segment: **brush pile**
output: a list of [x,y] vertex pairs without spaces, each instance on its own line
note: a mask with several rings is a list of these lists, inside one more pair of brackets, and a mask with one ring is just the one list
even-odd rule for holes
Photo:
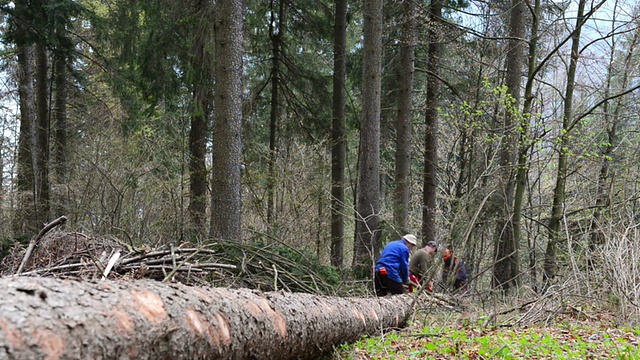
[[245,241],[209,241],[203,244],[185,243],[160,245],[155,247],[145,244],[135,244],[123,241],[114,236],[93,236],[78,232],[59,231],[56,227],[67,220],[63,217],[48,224],[26,247],[17,242],[0,262],[0,277],[17,275],[83,279],[87,280],[116,279],[129,280],[146,278],[166,282],[179,282],[187,285],[204,286],[218,286],[256,289],[266,291],[281,290],[312,293],[335,294],[340,279],[335,269],[321,265],[315,257],[274,241],[267,243],[261,240]]

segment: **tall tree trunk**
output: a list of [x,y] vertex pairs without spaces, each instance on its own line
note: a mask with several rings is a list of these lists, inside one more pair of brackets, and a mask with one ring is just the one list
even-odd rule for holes
[[363,335],[379,334],[383,329],[402,326],[409,316],[410,296],[399,296],[388,298],[340,298],[298,293],[261,293],[244,289],[211,288],[207,289],[176,284],[169,285],[152,281],[122,282],[104,281],[97,283],[46,278],[13,277],[1,279],[0,286],[0,358],[7,359],[221,359],[314,359],[333,349],[336,345],[357,340]]
[[[479,128],[472,126],[476,120],[473,116],[469,115],[460,120],[457,125],[460,133],[460,139],[457,151],[458,155],[458,177],[455,186],[455,195],[453,203],[453,208],[460,208],[467,212],[473,211],[469,207],[470,205],[463,201],[463,196],[470,194],[474,185],[473,177],[475,176],[474,163],[476,143],[481,136],[478,135]],[[478,68],[476,69],[469,86],[473,89],[470,103],[473,104],[471,109],[470,114],[476,113],[482,102],[483,88],[483,81],[485,81],[487,69],[490,68],[485,61],[488,56],[489,51],[484,51],[492,45],[486,40],[481,43],[479,51]],[[493,16],[490,8],[484,7],[481,16],[486,24],[481,37],[486,38],[490,37],[491,27],[489,24],[488,18]],[[458,230],[452,231],[454,237]]]
[[54,61],[55,84],[54,133],[54,140],[55,144],[54,149],[55,170],[54,183],[57,190],[54,193],[55,211],[58,216],[63,215],[66,211],[66,200],[67,195],[65,189],[68,181],[67,166],[68,149],[67,140],[68,136],[67,123],[67,58],[63,51],[56,54]]
[[[271,93],[271,102],[269,132],[269,148],[268,169],[269,173],[267,187],[267,222],[269,227],[274,226],[273,222],[277,221],[276,217],[275,196],[276,181],[277,177],[276,172],[276,166],[278,150],[277,147],[277,133],[280,109],[279,103],[280,71],[280,49],[284,28],[284,1],[280,1],[270,0],[270,6],[271,20],[269,23],[269,34],[272,45]],[[275,5],[279,6],[276,13]]]
[[242,104],[243,64],[242,60],[243,48],[243,22],[244,2],[240,0],[230,0],[217,3],[215,27],[215,102],[216,116],[214,120],[213,133],[212,195],[210,237],[241,241],[241,175],[242,153]]
[[357,191],[357,205],[354,259],[353,263],[355,272],[359,277],[369,276],[371,266],[380,249],[379,239],[380,163],[380,116],[381,82],[382,42],[383,0],[371,0],[364,3],[364,37],[363,54],[362,117],[360,133],[359,181]]
[[[6,234],[11,232],[11,228],[6,220],[4,216],[5,214],[4,205],[5,207],[5,199],[0,199],[0,221],[2,221],[2,224],[0,224],[0,231]],[[5,143],[6,140],[5,137],[0,137],[0,169],[4,169],[5,165],[5,160],[7,150],[4,150],[8,147]],[[0,177],[0,188],[0,193],[5,193],[5,188],[4,181],[1,181],[2,177]],[[0,257],[4,257],[4,248],[3,244],[0,244]],[[4,125],[1,128],[3,133],[5,132],[6,128]]]
[[569,151],[569,138],[573,120],[573,94],[575,87],[575,82],[577,63],[580,52],[580,39],[582,27],[585,21],[584,12],[586,0],[579,0],[576,22],[576,27],[572,35],[572,43],[570,61],[567,76],[567,83],[564,100],[563,124],[557,144],[559,154],[558,158],[557,169],[556,183],[553,196],[553,202],[549,224],[549,238],[545,254],[543,280],[545,288],[549,286],[554,279],[557,273],[557,247],[561,240],[561,229],[564,210],[565,191],[568,161]]
[[524,17],[525,5],[522,0],[512,0],[512,5],[510,11],[509,41],[507,50],[505,84],[507,88],[507,94],[511,97],[505,100],[505,107],[502,142],[500,153],[500,164],[502,171],[500,178],[500,188],[495,198],[498,204],[495,208],[498,212],[495,246],[493,277],[493,287],[506,291],[513,287],[517,286],[518,266],[519,262],[518,255],[518,239],[514,237],[512,212],[515,186],[514,181],[516,170],[514,166],[517,153],[517,141],[516,126],[521,125],[517,120],[519,116],[518,110],[519,106],[521,83],[521,76],[523,64],[522,60],[524,28]]
[[30,41],[26,22],[20,20],[20,17],[26,17],[25,13],[30,11],[28,1],[24,0],[16,0],[15,5],[15,12],[16,24],[15,39],[17,46],[18,67],[17,72],[20,118],[20,130],[18,142],[17,167],[17,195],[16,210],[12,225],[15,237],[31,236],[38,231],[38,224],[36,220],[35,198],[36,194],[36,176],[35,172],[36,164],[36,110],[33,66],[35,62],[35,52],[34,47]]
[[191,117],[191,125],[189,133],[189,158],[190,188],[189,195],[190,199],[188,208],[191,224],[195,233],[203,233],[204,231],[206,208],[207,176],[205,159],[206,153],[206,143],[208,127],[207,124],[210,105],[207,104],[208,90],[196,80],[193,91],[193,104],[194,108]]
[[[35,218],[35,175],[34,171],[35,165],[35,152],[36,127],[35,96],[33,82],[33,71],[34,53],[33,46],[27,45],[21,45],[17,47],[18,61],[18,71],[17,78],[19,86],[20,131],[18,140],[17,171],[17,189],[18,197],[16,213],[14,217],[13,230],[15,235],[32,234],[37,232],[38,228]],[[22,6],[21,1],[16,3],[16,10]]]
[[36,107],[37,115],[36,138],[36,163],[35,167],[36,179],[36,222],[39,224],[48,222],[50,214],[50,191],[49,168],[49,101],[48,52],[45,44],[40,43],[36,45]]
[[211,114],[212,100],[211,87],[213,83],[212,55],[209,49],[210,41],[210,21],[212,13],[209,3],[205,1],[196,0],[194,10],[198,20],[193,40],[194,53],[191,66],[192,71],[193,99],[190,130],[189,135],[189,163],[190,185],[189,194],[190,200],[188,208],[191,224],[197,234],[205,234],[206,197],[207,193],[207,173],[205,160],[206,154],[206,145],[208,130],[208,121]]
[[396,127],[396,156],[395,179],[396,184],[394,200],[394,218],[396,227],[403,233],[407,233],[409,218],[408,214],[411,189],[411,170],[412,128],[412,103],[414,82],[415,62],[416,18],[416,6],[413,0],[403,0],[402,4],[404,21],[402,31],[402,40],[400,50],[400,66],[399,83],[400,87],[398,99],[398,113]]
[[[518,151],[518,159],[516,179],[516,186],[514,198],[513,225],[513,229],[514,239],[520,239],[522,211],[523,205],[529,166],[528,156],[527,155],[533,142],[529,135],[529,125],[533,117],[531,115],[533,100],[533,86],[537,69],[537,53],[538,35],[540,20],[540,0],[535,0],[532,10],[532,22],[528,53],[528,62],[527,81],[525,87],[523,108],[519,132]],[[529,251],[530,264],[529,265],[532,289],[537,290],[537,275],[535,249],[530,246]]]
[[[607,136],[607,143],[601,147],[600,153],[601,163],[600,170],[596,187],[595,205],[590,229],[589,248],[593,252],[604,244],[604,234],[600,226],[609,203],[611,177],[610,172],[613,151],[618,145],[618,124],[621,119],[620,114],[622,107],[622,98],[618,98],[611,107],[611,101],[606,101],[603,105],[603,113]],[[611,39],[611,45],[607,82],[604,95],[605,100],[610,97],[614,78],[620,78],[615,85],[623,90],[627,89],[632,71],[632,67],[636,64],[634,60],[638,43],[640,39],[640,28],[636,27],[631,39],[627,39],[628,52],[624,60],[622,71],[614,65],[619,54],[616,48],[617,39]],[[618,9],[617,2],[613,13],[615,18]],[[589,262],[593,266],[593,256],[588,256]],[[612,33],[615,33],[616,21],[612,25]]]
[[333,94],[333,103],[332,107],[333,115],[331,140],[332,138],[331,161],[331,236],[331,264],[336,267],[342,268],[344,260],[344,236],[345,166],[346,152],[345,137],[346,75],[346,46],[347,24],[347,0],[335,0],[334,53]]
[[439,35],[442,30],[440,27],[442,15],[442,1],[434,0],[431,4],[429,12],[428,48],[427,52],[428,56],[427,96],[426,101],[425,122],[426,126],[425,133],[425,139],[423,185],[422,239],[424,243],[431,241],[436,241],[437,185],[438,153],[438,133],[439,129],[438,112],[440,78],[440,60],[442,48]]

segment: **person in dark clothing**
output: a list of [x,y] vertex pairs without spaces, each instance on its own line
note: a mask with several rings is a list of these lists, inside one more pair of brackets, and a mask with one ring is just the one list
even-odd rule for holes
[[384,296],[388,294],[402,294],[406,292],[404,285],[409,283],[409,255],[411,249],[416,246],[417,240],[415,236],[411,234],[407,234],[400,239],[389,243],[384,248],[379,258],[376,263],[374,277],[375,291],[377,296]]
[[465,291],[468,279],[468,275],[465,264],[463,261],[456,256],[453,255],[450,249],[446,249],[443,256],[444,264],[443,273],[442,277],[446,284],[452,284],[455,291]]
[[[422,248],[417,250],[412,255],[409,263],[410,277],[410,281],[421,286],[426,286],[427,291],[433,291],[433,276],[436,271],[435,264],[435,255],[437,252],[437,245],[434,241],[430,241]],[[409,292],[413,292],[413,285],[409,284]]]

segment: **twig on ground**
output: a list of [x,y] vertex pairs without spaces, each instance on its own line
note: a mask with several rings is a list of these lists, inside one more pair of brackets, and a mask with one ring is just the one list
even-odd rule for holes
[[31,255],[35,247],[41,238],[48,232],[52,229],[61,224],[62,224],[68,220],[65,216],[62,216],[45,225],[45,227],[40,231],[36,237],[29,242],[28,248],[21,262],[17,271],[16,270],[16,275],[20,275]]
[[190,260],[201,251],[200,250],[199,248],[198,250],[194,252],[185,259],[167,275],[162,281],[165,282],[169,280],[184,264]]
[[274,291],[277,291],[278,287],[277,285],[278,281],[278,271],[275,264],[273,264],[272,267],[274,271]]
[[120,257],[121,254],[119,250],[116,250],[114,254],[111,257],[104,271],[102,278],[102,280],[105,280],[109,274],[111,270],[116,263]]

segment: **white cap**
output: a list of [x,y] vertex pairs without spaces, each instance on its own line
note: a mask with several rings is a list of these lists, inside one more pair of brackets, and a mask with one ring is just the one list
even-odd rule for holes
[[409,234],[407,234],[403,236],[403,239],[410,243],[411,244],[415,246],[416,244],[417,246],[417,239],[415,235]]

